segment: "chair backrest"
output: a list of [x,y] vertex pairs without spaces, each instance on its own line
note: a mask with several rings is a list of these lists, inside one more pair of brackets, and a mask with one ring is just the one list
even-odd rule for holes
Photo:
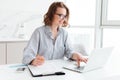
[[90,34],[85,33],[87,34],[83,33],[75,32],[75,31],[68,28],[69,29],[66,29],[68,32],[71,42],[71,44],[74,50],[79,52],[86,56],[89,55],[90,51],[91,48],[92,50],[91,46],[91,42],[90,38],[91,40]]

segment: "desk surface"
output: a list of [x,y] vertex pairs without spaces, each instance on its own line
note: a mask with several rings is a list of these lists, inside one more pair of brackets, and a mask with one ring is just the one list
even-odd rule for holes
[[[67,74],[60,76],[52,76],[36,77],[32,77],[29,71],[26,66],[25,66],[21,64],[17,64],[3,65],[0,66],[0,80],[105,80],[103,79],[108,80],[113,80],[116,78],[118,79],[116,80],[120,79],[120,69],[118,70],[117,71],[115,67],[115,69],[110,69],[114,67],[114,66],[111,67],[107,66],[103,67],[105,68],[94,70],[95,71],[91,71],[83,73],[79,73],[67,70],[62,68],[65,65],[70,65],[71,63],[71,62],[63,60],[53,60],[52,62],[56,64],[58,68],[60,68]],[[16,69],[19,67],[26,67],[25,71],[23,72],[16,72]],[[116,77],[114,78],[114,76],[118,76]],[[109,79],[106,78],[111,78]],[[114,79],[112,79],[113,77]]]

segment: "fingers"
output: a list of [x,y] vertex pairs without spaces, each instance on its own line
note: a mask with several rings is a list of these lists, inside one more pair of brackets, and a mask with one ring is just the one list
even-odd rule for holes
[[31,63],[33,64],[31,65],[36,66],[43,65],[41,63],[35,60]]
[[87,63],[88,59],[89,58],[85,58],[84,62]]
[[32,65],[37,66],[41,65],[45,62],[41,62],[40,60],[35,59],[34,61],[33,59]]
[[86,63],[88,59],[84,57],[83,56],[80,60],[81,62],[85,62]]
[[36,58],[38,61],[44,62],[44,60],[45,60],[43,56],[37,55]]
[[80,65],[80,61],[81,60],[77,59],[77,66],[79,69]]
[[78,55],[77,60],[77,66],[80,66],[80,62],[84,62],[87,63],[88,59],[87,57],[82,56]]
[[37,55],[35,59],[32,61],[32,65],[37,66],[42,65],[43,64],[45,60],[43,56]]

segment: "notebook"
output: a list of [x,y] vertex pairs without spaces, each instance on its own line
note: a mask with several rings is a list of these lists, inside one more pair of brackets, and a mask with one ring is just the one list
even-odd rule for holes
[[49,61],[45,61],[45,63],[39,66],[28,65],[28,68],[30,72],[33,77],[37,77],[51,75],[55,75],[53,74],[60,75],[64,75],[64,73],[61,68],[59,68],[55,63],[58,61],[56,60],[47,60]]
[[63,68],[66,69],[74,71],[80,72],[80,73],[89,71],[101,68],[104,66],[108,59],[111,53],[112,53],[113,47],[106,47],[108,48],[104,48],[94,49],[91,53],[91,54],[88,59],[88,62],[84,65],[80,66],[80,68],[79,68],[75,65],[64,66]]

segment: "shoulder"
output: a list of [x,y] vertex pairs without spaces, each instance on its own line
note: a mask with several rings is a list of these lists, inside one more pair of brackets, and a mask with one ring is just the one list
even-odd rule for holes
[[45,26],[43,25],[44,26],[39,26],[39,27],[34,30],[36,31],[42,31],[43,30]]
[[44,26],[45,25],[41,26],[40,26],[35,29],[32,34],[32,36],[36,36],[42,34],[43,34]]
[[44,31],[45,25],[41,25],[43,26],[40,26],[34,30],[34,33],[39,33]]
[[60,28],[60,30],[66,37],[68,35],[68,31],[64,28]]

